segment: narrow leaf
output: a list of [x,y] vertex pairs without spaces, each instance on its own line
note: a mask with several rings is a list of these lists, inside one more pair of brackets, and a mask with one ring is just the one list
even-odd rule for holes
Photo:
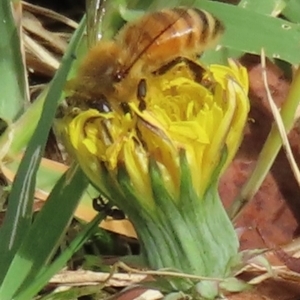
[[13,17],[11,2],[10,0],[0,1],[0,20],[1,24],[0,29],[0,86],[1,93],[0,102],[0,118],[9,123],[16,119],[23,111],[26,103],[28,102],[26,88],[26,83],[25,70],[22,58],[19,31]]
[[3,282],[0,292],[0,299],[11,299],[20,286],[26,284],[30,286],[34,277],[44,268],[52,257],[56,250],[59,242],[66,229],[68,224],[72,217],[75,209],[82,194],[87,186],[88,182],[79,167],[68,170],[60,179],[52,191],[48,200],[38,215],[27,234],[24,238],[21,246],[16,253]]
[[[230,49],[236,50],[248,53],[260,54],[262,48],[264,48],[268,57],[272,58],[276,58],[287,61],[293,64],[296,64],[300,62],[300,25],[296,24],[277,18],[265,15],[246,9],[237,6],[205,0],[195,0],[195,6],[208,10],[223,21],[226,27],[224,35],[220,42],[221,45]],[[243,24],[240,26],[237,24]]]
[[17,250],[22,242],[30,227],[31,223],[32,210],[36,180],[36,175],[51,125],[56,111],[57,103],[64,85],[67,75],[73,59],[73,53],[79,37],[84,28],[83,21],[81,25],[77,30],[71,41],[69,49],[63,59],[64,63],[62,68],[57,72],[52,82],[44,104],[44,108],[36,130],[25,152],[24,157],[20,165],[14,181],[12,187],[8,202],[8,209],[2,226],[0,232],[0,238],[1,242],[0,249],[0,264],[1,268],[0,281],[1,283]]

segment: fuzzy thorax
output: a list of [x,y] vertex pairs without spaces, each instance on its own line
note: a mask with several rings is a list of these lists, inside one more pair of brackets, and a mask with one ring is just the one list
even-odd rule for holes
[[[140,76],[139,63],[135,64],[127,73],[125,69],[127,53],[122,49],[113,41],[100,42],[92,48],[79,67],[77,76],[69,81],[66,88],[70,93],[76,106],[89,106],[89,102],[102,101],[101,99],[105,99],[109,102],[111,106],[118,106],[119,103],[123,102],[127,102],[131,99],[136,96],[136,90]],[[117,78],[118,73],[123,75],[122,79]]]

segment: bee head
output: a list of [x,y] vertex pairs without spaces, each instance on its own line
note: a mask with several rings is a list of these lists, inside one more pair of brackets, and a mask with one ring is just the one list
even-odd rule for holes
[[120,68],[121,70],[121,64],[118,58],[120,57],[121,50],[114,41],[102,41],[95,45],[89,52],[85,58],[80,66],[78,71],[78,75],[76,79],[77,83],[77,87],[87,90],[92,91],[93,94],[106,95],[114,91],[115,75]]

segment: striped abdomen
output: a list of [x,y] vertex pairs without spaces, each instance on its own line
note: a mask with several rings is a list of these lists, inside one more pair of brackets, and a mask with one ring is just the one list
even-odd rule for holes
[[147,66],[162,64],[175,58],[181,56],[192,58],[215,44],[217,40],[224,30],[222,23],[208,12],[194,8],[183,8],[179,7],[148,13],[143,16],[134,22],[127,23],[118,35],[116,41],[122,49],[126,49],[127,56],[124,60],[125,65],[129,68],[141,59]]

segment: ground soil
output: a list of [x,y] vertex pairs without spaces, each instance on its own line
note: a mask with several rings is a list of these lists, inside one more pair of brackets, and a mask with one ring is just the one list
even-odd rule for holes
[[[281,149],[271,170],[267,176],[258,192],[250,203],[243,211],[237,221],[236,226],[242,228],[244,232],[241,237],[241,249],[268,247],[274,247],[286,244],[290,242],[299,235],[300,207],[300,189],[292,173],[284,151]],[[262,79],[262,70],[259,57],[247,55],[242,61],[249,71],[251,109],[244,139],[236,158],[221,180],[220,191],[224,203],[228,207],[254,168],[258,155],[269,133],[273,120]],[[273,279],[264,282],[251,291],[231,296],[231,300],[272,300],[295,300],[300,299],[300,282],[285,281]],[[276,104],[279,108],[285,100],[289,90],[290,82],[286,77],[281,69],[270,62],[267,64],[269,87]],[[289,134],[289,138],[296,161],[300,165],[299,132],[299,128],[296,124]]]
[[[283,150],[281,150],[271,170],[251,203],[244,210],[237,222],[237,226],[244,228],[245,231],[241,238],[241,248],[251,248],[264,247],[267,240],[270,244],[281,245],[289,242],[299,234],[298,226],[300,218],[300,189],[293,175],[285,154]],[[263,84],[260,61],[259,57],[247,55],[242,61],[249,71],[250,87],[249,95],[251,102],[251,109],[247,126],[245,130],[245,137],[235,160],[222,179],[220,189],[221,197],[224,201],[226,206],[233,200],[239,190],[250,174],[254,167],[259,153],[260,152],[270,130],[273,119],[266,97],[266,91]],[[285,101],[288,91],[290,83],[285,77],[282,71],[276,66],[269,62],[267,66],[268,74],[269,87],[273,97],[278,107]],[[295,128],[290,132],[289,136],[293,152],[298,163],[300,163],[299,134],[299,128]]]

